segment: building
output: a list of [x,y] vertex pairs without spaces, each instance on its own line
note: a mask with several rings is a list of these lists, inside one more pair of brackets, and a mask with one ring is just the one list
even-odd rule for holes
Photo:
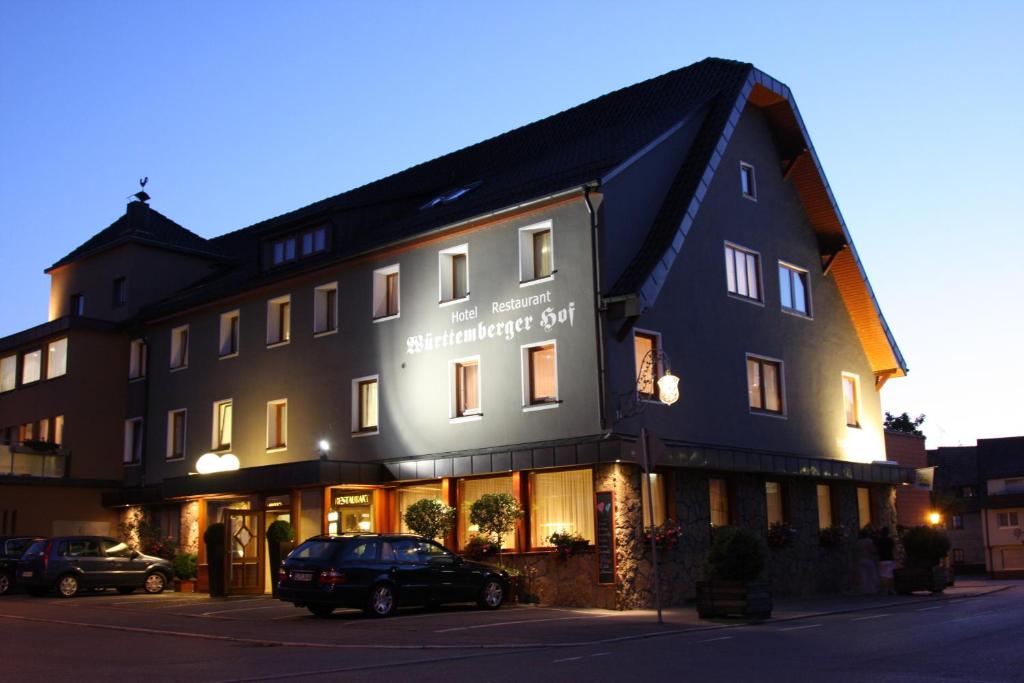
[[[886,430],[884,435],[886,456],[888,460],[904,467],[917,469],[929,467],[925,444],[925,436]],[[929,490],[912,486],[900,486],[896,492],[896,509],[900,526],[909,527],[931,524],[930,514],[934,511]]]
[[[157,251],[166,261],[145,268],[160,284],[118,328],[124,340],[123,488],[104,500],[124,512],[145,509],[200,556],[201,586],[209,561],[227,562],[233,592],[259,592],[269,586],[261,534],[274,519],[289,519],[303,537],[325,532],[401,530],[406,506],[426,496],[455,505],[459,522],[448,542],[462,548],[473,533],[468,506],[486,492],[508,492],[521,500],[526,517],[504,543],[545,601],[613,607],[650,605],[653,586],[641,526],[679,521],[682,542],[664,555],[662,575],[670,601],[690,597],[715,525],[740,524],[767,538],[769,525],[794,529],[772,551],[768,575],[781,593],[845,588],[858,527],[895,524],[894,487],[912,480],[912,470],[875,463],[885,459],[879,392],[888,379],[905,375],[906,365],[885,323],[788,88],[749,64],[708,59],[292,212],[206,241],[183,229],[165,234]],[[88,242],[114,261],[67,261],[68,282],[86,265],[97,268],[54,295],[62,301],[81,288],[116,289],[121,265],[102,233]],[[550,550],[549,535],[558,530],[579,532],[597,548],[562,564]],[[234,540],[230,559],[207,558],[199,536],[220,520]],[[681,378],[681,399],[673,406],[661,404],[655,379],[668,369]],[[640,427],[649,428],[656,473],[648,482],[638,468]],[[655,509],[644,511],[639,494],[652,486]],[[125,218],[157,212],[134,202]]]
[[951,543],[950,558],[957,574],[986,572],[986,555],[981,506],[981,490],[979,482],[977,446],[965,447],[942,447],[927,451],[928,466],[935,466],[934,485],[932,495],[933,506],[943,515],[943,522]]

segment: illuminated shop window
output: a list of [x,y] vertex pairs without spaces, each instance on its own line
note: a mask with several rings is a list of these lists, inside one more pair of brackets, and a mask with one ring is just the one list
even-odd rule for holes
[[334,534],[343,533],[366,533],[375,531],[374,520],[373,491],[364,489],[331,489],[331,508],[328,514],[328,533]]
[[860,529],[873,523],[871,511],[870,494],[870,490],[866,487],[857,487],[858,518],[858,522]]
[[833,526],[834,521],[832,511],[831,487],[826,484],[817,484],[816,491],[818,511],[818,523],[819,529],[825,529]]
[[175,369],[187,368],[188,364],[189,342],[189,325],[182,325],[171,330],[170,368]]
[[729,526],[730,522],[730,504],[728,490],[728,484],[725,479],[715,478],[709,479],[709,494],[710,516],[711,525],[715,527]]
[[728,293],[757,302],[762,301],[759,256],[756,252],[728,243],[725,246],[725,256]]
[[593,543],[595,539],[594,532],[594,500],[592,471],[587,469],[552,472],[540,472],[530,473],[530,514],[531,542],[534,547],[547,547],[551,545],[548,539],[554,532],[576,533]]
[[653,525],[657,526],[663,524],[667,519],[666,505],[665,475],[656,473],[647,475],[641,471],[641,489],[644,527],[652,526],[651,513],[648,504],[648,491],[650,487],[653,500],[653,506],[654,516]]
[[412,533],[412,531],[405,522],[405,513],[411,505],[421,500],[430,499],[442,501],[442,487],[439,481],[435,483],[421,484],[401,487],[397,489],[397,497],[400,525],[400,531],[403,533]]
[[767,524],[769,528],[774,524],[780,524],[784,522],[784,508],[783,503],[782,486],[779,482],[767,481],[765,485]]
[[[479,534],[479,527],[470,523],[470,509],[473,503],[485,494],[503,494],[513,495],[512,476],[507,476],[491,477],[459,480],[458,487],[458,535],[460,547],[465,547],[470,537],[474,536]],[[516,546],[516,536],[514,532],[510,532],[502,537],[502,546],[504,550],[513,550]]]

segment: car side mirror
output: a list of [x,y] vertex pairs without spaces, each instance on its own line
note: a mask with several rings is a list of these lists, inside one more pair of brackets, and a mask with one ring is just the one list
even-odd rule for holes
[[139,552],[135,550],[131,550],[129,557],[134,560],[135,559],[141,556]]

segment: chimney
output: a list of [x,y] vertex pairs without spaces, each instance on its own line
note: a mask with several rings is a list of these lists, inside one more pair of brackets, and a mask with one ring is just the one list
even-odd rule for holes
[[150,206],[143,201],[132,201],[127,204],[126,214],[128,219],[128,227],[130,231],[144,230],[148,227],[150,215],[149,212]]

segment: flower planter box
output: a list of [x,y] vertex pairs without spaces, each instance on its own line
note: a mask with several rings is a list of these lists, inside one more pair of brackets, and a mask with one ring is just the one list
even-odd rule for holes
[[196,579],[184,580],[175,578],[174,581],[174,588],[176,592],[185,593],[194,593],[196,590]]
[[699,618],[733,617],[765,619],[770,617],[772,610],[772,598],[769,583],[765,582],[717,581],[700,581],[696,583],[697,597],[697,609]]
[[933,593],[942,592],[949,583],[949,576],[947,570],[942,567],[934,567],[930,568],[900,568],[894,570],[894,589],[898,594],[907,595],[916,591],[927,591]]

